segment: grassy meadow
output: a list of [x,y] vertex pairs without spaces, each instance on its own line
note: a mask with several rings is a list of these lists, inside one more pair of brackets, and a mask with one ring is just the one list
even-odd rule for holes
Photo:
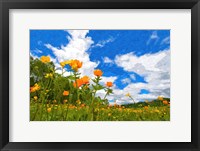
[[[160,96],[156,99],[132,104],[118,105],[114,102],[111,106],[108,101],[107,96],[113,93],[112,87],[113,85],[112,81],[107,81],[104,85],[100,84],[101,78],[104,72],[99,69],[94,70],[94,74],[95,78],[88,77],[87,75],[83,76],[80,75],[79,70],[82,66],[82,62],[78,60],[67,60],[59,63],[63,73],[56,73],[56,69],[54,64],[51,60],[49,56],[43,56],[39,59],[30,58],[30,121],[170,121],[170,98],[164,98]],[[104,97],[97,97],[96,93],[101,90],[103,90],[106,92]],[[68,67],[71,75],[64,76],[64,67]],[[124,95],[129,99],[134,99],[129,93]]]

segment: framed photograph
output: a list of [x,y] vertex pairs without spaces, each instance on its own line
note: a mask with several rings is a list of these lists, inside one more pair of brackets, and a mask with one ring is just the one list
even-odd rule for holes
[[114,149],[123,150],[185,150],[200,151],[199,111],[200,107],[198,94],[199,80],[198,76],[199,70],[199,14],[200,4],[198,0],[191,1],[187,0],[174,1],[166,0],[161,1],[129,0],[88,1],[86,0],[73,2],[68,0],[1,0],[0,5],[1,14],[0,21],[1,32],[0,53],[1,60],[0,69],[1,84],[0,97],[0,118],[1,136],[0,146],[2,151],[13,150],[106,150]]

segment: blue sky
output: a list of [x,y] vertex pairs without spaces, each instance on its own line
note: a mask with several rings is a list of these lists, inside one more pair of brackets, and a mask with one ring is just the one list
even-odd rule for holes
[[[116,100],[124,102],[132,101],[124,97],[124,93],[131,93],[137,101],[142,101],[146,99],[152,99],[161,95],[166,97],[170,97],[170,30],[69,30],[30,30],[30,52],[32,56],[37,57],[44,55],[49,55],[58,68],[60,61],[68,59],[80,59],[85,65],[81,71],[82,75],[86,74],[92,77],[92,71],[95,69],[100,69],[104,72],[103,77],[103,82],[110,81],[114,82],[114,94],[110,96],[110,100]],[[99,92],[100,97],[104,93],[105,92]]]

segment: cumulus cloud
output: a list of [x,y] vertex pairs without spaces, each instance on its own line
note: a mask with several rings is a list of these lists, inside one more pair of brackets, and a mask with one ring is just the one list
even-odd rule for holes
[[92,62],[89,57],[89,55],[87,52],[87,51],[91,46],[94,42],[93,42],[92,38],[87,36],[88,30],[68,30],[68,33],[71,35],[66,38],[70,41],[69,42],[66,46],[62,46],[61,49],[59,48],[54,47],[50,44],[45,44],[45,46],[53,52],[56,57],[57,61],[58,62],[65,61],[63,60],[77,59],[83,62],[83,66],[82,67],[79,71],[80,71],[82,75],[87,75],[89,76],[93,74],[93,70],[97,67],[99,63],[97,62]]
[[[144,77],[144,78],[147,83],[132,83],[127,86],[123,89],[124,93],[129,92],[137,100],[150,99],[154,99],[161,95],[165,96],[166,97],[170,97],[170,51],[168,50],[163,50],[165,51],[161,51],[154,54],[146,54],[144,55],[139,57],[131,53],[126,54],[122,55],[117,55],[115,59],[115,63],[120,67],[122,67],[125,71],[130,72],[134,72]],[[140,94],[138,93],[142,90],[140,89],[145,89],[149,91],[151,93],[147,94]],[[119,92],[117,91],[118,94],[120,94],[120,90]]]
[[[56,57],[56,59],[54,59],[54,63],[58,69],[60,67],[59,62],[61,62],[65,60],[76,59],[77,59],[83,62],[82,68],[78,69],[82,76],[86,75],[92,77],[94,77],[93,73],[94,69],[98,66],[99,62],[95,62],[91,61],[89,57],[89,53],[87,51],[92,45],[94,42],[91,37],[87,36],[89,30],[67,30],[67,32],[71,35],[67,37],[67,38],[69,42],[66,46],[61,46],[61,48],[57,48],[53,46],[50,44],[45,44],[46,47],[51,50]],[[103,76],[102,79],[102,83],[104,83],[108,81],[114,82],[117,78],[118,77],[107,77]],[[70,73],[65,70],[65,76],[69,75]],[[60,70],[55,71],[58,73],[62,73],[62,71]],[[106,42],[110,42],[112,40],[107,40]],[[102,44],[105,44],[105,41],[104,43]]]

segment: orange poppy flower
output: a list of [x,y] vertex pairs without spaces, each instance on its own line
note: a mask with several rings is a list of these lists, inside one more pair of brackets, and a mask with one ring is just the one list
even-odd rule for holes
[[99,69],[95,70],[94,71],[94,75],[99,77],[102,76],[103,72]]
[[31,93],[34,92],[35,92],[35,91],[34,87],[30,87],[30,91]]
[[166,100],[164,100],[163,103],[164,105],[168,105],[168,101]]
[[69,91],[64,91],[63,94],[63,96],[68,96],[69,95]]
[[82,79],[77,79],[73,84],[74,87],[78,87],[82,86],[83,82]]
[[85,76],[81,78],[83,84],[88,84],[90,79],[88,76]]
[[112,82],[108,82],[105,84],[109,87],[112,87],[113,85],[113,83]]
[[81,104],[81,107],[85,107],[85,104]]

